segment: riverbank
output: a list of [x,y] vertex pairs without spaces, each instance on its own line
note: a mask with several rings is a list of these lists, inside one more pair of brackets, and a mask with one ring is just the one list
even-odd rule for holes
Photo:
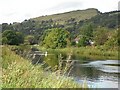
[[8,47],[4,46],[2,48],[2,60],[3,58],[2,65],[2,70],[3,68],[2,77],[2,88],[87,88],[87,85],[86,84],[80,85],[82,84],[79,84],[72,79],[74,78],[63,76],[65,75],[59,75],[54,72],[48,72],[44,71],[44,69],[40,66],[42,65],[33,65],[27,60],[26,60],[18,55],[15,54],[15,52],[11,51]]
[[46,49],[42,47],[36,47],[39,49],[44,51],[53,52],[51,51],[60,52],[66,54],[70,54],[71,52],[72,56],[77,57],[82,57],[87,59],[98,60],[105,60],[109,59],[114,60],[118,60],[118,51],[117,47],[115,48],[108,48],[104,46],[93,46],[95,47],[91,46],[86,46],[88,47],[73,47],[58,49]]

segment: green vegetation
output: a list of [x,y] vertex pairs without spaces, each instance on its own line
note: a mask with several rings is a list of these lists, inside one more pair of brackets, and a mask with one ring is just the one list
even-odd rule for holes
[[91,22],[96,26],[98,26],[110,28],[118,28],[120,25],[119,23],[118,25],[118,17],[120,14],[120,12],[118,11],[112,11],[110,12],[102,13],[97,15],[94,17],[93,17],[87,21],[86,21],[82,23],[87,23]]
[[30,35],[28,34],[36,36],[36,40],[40,40],[37,38],[40,38],[45,30],[53,28],[62,28],[70,32],[72,32],[72,34],[77,34],[79,29],[82,26],[80,25],[79,24],[82,19],[83,21],[91,18],[92,17],[97,16],[95,15],[99,14],[99,11],[96,9],[88,9],[86,10],[80,10],[68,12],[59,14],[44,16],[39,17],[27,20],[25,20],[21,23],[15,23],[11,24],[3,23],[2,26],[2,31],[6,30],[10,30],[19,31],[26,35]]
[[[41,48],[42,47],[49,49],[49,48],[53,49],[68,48],[78,48],[80,51],[77,52],[82,52],[83,48],[85,49],[83,53],[87,53],[83,55],[89,56],[93,55],[92,56],[94,57],[97,56],[97,55],[101,57],[106,56],[111,56],[111,55],[116,57],[117,55],[118,47],[119,43],[119,39],[118,35],[117,35],[120,29],[115,29],[120,25],[115,23],[115,19],[117,22],[117,17],[115,16],[120,14],[118,13],[120,12],[116,11],[105,13],[101,13],[96,9],[89,9],[85,10],[81,10],[68,12],[59,14],[44,16],[39,17],[32,19],[26,20],[21,23],[16,23],[10,24],[4,23],[2,24],[3,30],[2,34],[3,36],[2,40],[3,44],[17,45],[21,44],[26,44],[30,45],[39,44]],[[96,49],[96,47],[104,48],[102,49]],[[110,22],[111,20],[111,24],[109,26],[108,22]],[[105,53],[109,53],[107,52],[111,53],[110,55]],[[112,55],[114,51],[115,53],[116,54]],[[21,33],[16,32],[18,31],[22,32]],[[20,35],[22,34],[20,33],[25,34],[24,35]],[[23,36],[26,38],[24,40]],[[93,50],[90,53],[89,51]],[[102,24],[103,22],[104,24],[104,25]],[[88,47],[90,48],[85,48]]]
[[[47,68],[43,68],[42,64],[38,65],[32,65],[29,61],[24,58],[31,48],[32,47],[36,47],[42,50],[61,52],[64,54],[68,54],[71,53],[71,57],[78,57],[78,61],[81,57],[92,60],[100,59],[104,60],[105,59],[115,59],[119,60],[118,57],[118,47],[120,44],[120,36],[118,36],[118,32],[120,32],[119,26],[120,26],[117,22],[117,18],[120,13],[118,12],[120,11],[116,11],[105,13],[101,13],[96,9],[89,9],[85,10],[80,10],[63,13],[53,15],[43,16],[27,20],[22,21],[24,22],[11,24],[3,23],[2,26],[2,34],[0,33],[1,39],[0,37],[0,41],[2,41],[3,50],[2,55],[3,60],[2,64],[3,70],[3,74],[2,78],[3,84],[3,88],[13,87],[14,88],[24,87],[29,88],[78,88],[82,88],[82,85],[80,85],[74,81],[71,77],[68,77],[63,74],[61,75],[56,72],[60,72],[59,67],[60,66],[57,66],[58,70],[54,72],[49,72],[45,71],[46,69]],[[50,58],[55,60],[58,56],[55,58],[51,56]],[[18,46],[13,46],[13,48],[11,48],[12,45],[17,45]],[[46,56],[46,60],[50,61]],[[54,66],[50,62],[49,65]],[[11,45],[11,46],[6,46],[4,45]],[[67,71],[62,70],[64,71],[63,73]],[[56,64],[55,61],[54,64]],[[85,87],[87,87],[86,84]],[[36,46],[34,45],[37,44]]]
[[103,46],[93,46],[79,47],[70,47],[58,49],[48,49],[41,47],[38,46],[37,48],[43,51],[44,51],[48,50],[46,51],[51,52],[61,53],[65,55],[68,55],[70,52],[72,55],[72,57],[77,57],[75,58],[82,59],[82,57],[84,61],[84,59],[89,60],[108,60],[106,59],[113,60],[120,60],[118,58],[119,54],[118,56],[118,50],[117,52],[118,48],[114,47],[116,48],[107,47]]
[[62,28],[70,32],[73,38],[77,36],[75,35],[78,35],[80,30],[81,30],[81,27],[87,24],[87,25],[91,23],[93,24],[94,28],[101,27],[105,27],[110,29],[112,29],[110,28],[115,29],[119,26],[120,26],[118,22],[117,24],[118,18],[119,13],[120,15],[119,11],[115,11],[106,13],[101,13],[96,9],[89,9],[85,10],[80,10],[72,11],[64,13],[57,14],[51,15],[42,16],[27,20],[22,21],[24,22],[19,23],[15,23],[11,24],[3,23],[2,26],[2,31],[7,30],[12,30],[21,32],[26,35],[32,35],[36,36],[36,40],[40,40],[37,38],[40,38],[45,30],[53,28]]
[[78,43],[78,47],[83,46],[91,45],[90,44],[90,42],[88,41],[93,40],[93,28],[91,24],[87,24],[89,25],[86,25],[81,28],[79,37],[76,38],[79,38]]
[[118,51],[115,50],[117,49],[114,49],[110,50],[110,48],[106,48],[103,46],[92,47],[88,46],[89,47],[85,47],[73,48],[69,48],[59,49],[59,51],[60,51],[68,53],[71,51],[72,51],[73,55],[73,56],[86,57],[87,60],[87,58],[91,60],[95,60],[102,59],[100,60],[104,59],[102,60],[109,59],[113,59],[114,61],[114,59],[118,60]]
[[44,37],[43,40],[42,45],[47,48],[54,48],[52,49],[59,48],[64,48],[68,45],[69,39],[69,32],[62,29],[58,29],[57,28],[48,30],[47,31],[44,35],[46,35],[42,37]]
[[41,65],[39,66],[35,66],[33,65],[28,61],[17,55],[8,48],[9,47],[3,46],[2,59],[3,57],[2,67],[3,71],[2,82],[3,82],[2,87],[5,88],[87,88],[87,84],[86,86],[85,82],[83,86],[74,81],[72,78],[68,77],[67,77],[63,75],[56,74],[56,72],[52,72],[54,73],[44,71]]
[[[68,46],[72,45],[73,46],[77,46],[79,47],[89,45],[91,44],[91,42],[95,43],[95,45],[108,45],[106,46],[112,45],[112,40],[117,40],[117,39],[114,34],[113,36],[114,31],[117,32],[117,27],[119,27],[119,23],[117,23],[117,17],[120,13],[117,11],[109,12],[105,13],[101,13],[96,9],[89,9],[85,10],[80,10],[63,13],[53,15],[43,16],[27,20],[26,20],[21,23],[15,23],[11,24],[3,23],[2,25],[3,29],[2,32],[6,31],[7,30],[11,30],[16,32],[18,31],[25,35],[25,43],[34,44],[38,44],[45,45],[42,43],[46,42],[44,43],[48,42],[47,39],[45,39],[45,35],[46,31],[48,33],[52,33],[48,30],[53,29],[55,30],[55,28],[61,30],[61,29],[69,33],[69,40],[66,41],[70,44],[66,46]],[[60,47],[62,46],[56,45],[58,46],[51,46],[47,45],[45,47],[51,47],[53,48]],[[75,39],[76,37],[79,38],[78,46],[75,42]],[[3,43],[7,43],[8,42],[6,37],[3,38]],[[115,41],[113,46],[115,46],[117,45],[117,41]],[[110,38],[115,38],[111,40],[110,39]],[[62,47],[65,47],[66,45],[65,46],[63,45]],[[46,37],[47,38],[48,38],[47,36]]]
[[2,43],[5,44],[14,45],[18,45],[24,42],[24,38],[22,34],[23,33],[13,31],[11,30],[7,30],[3,32],[2,37]]
[[38,17],[33,19],[33,20],[38,21],[40,21],[44,20],[45,21],[51,19],[54,21],[56,21],[56,23],[64,24],[66,20],[67,21],[71,19],[71,18],[75,18],[76,21],[85,20],[85,19],[89,19],[94,16],[98,14],[100,12],[96,9],[92,8],[91,9],[83,10],[79,10],[68,12],[62,13],[51,15]]
[[35,37],[32,35],[27,35],[25,38],[25,39],[24,43],[30,45],[32,45],[36,43]]

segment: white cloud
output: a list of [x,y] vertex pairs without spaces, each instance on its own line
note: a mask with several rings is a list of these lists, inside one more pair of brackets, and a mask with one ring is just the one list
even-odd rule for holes
[[118,7],[118,4],[119,0],[84,0],[84,8],[89,8],[90,7],[99,9],[101,12],[106,12],[111,11],[116,9],[117,11]]
[[58,13],[74,10],[81,9],[79,10],[83,9],[92,8],[96,8],[102,12],[106,12],[114,10],[117,10],[118,8],[118,1],[120,0],[0,0],[0,23],[4,23],[5,22],[9,23],[16,22],[20,22],[26,19],[27,19],[40,16],[45,15],[53,14]]

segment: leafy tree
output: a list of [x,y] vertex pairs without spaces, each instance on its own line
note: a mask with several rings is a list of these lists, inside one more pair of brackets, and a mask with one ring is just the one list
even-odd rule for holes
[[100,27],[94,32],[94,40],[96,45],[104,45],[105,43],[108,39],[108,31],[109,33],[108,29]]
[[85,25],[81,28],[80,32],[81,36],[80,34],[80,39],[78,45],[79,46],[85,46],[89,44],[89,40],[92,40],[93,38],[93,26],[90,24],[86,25]]
[[81,34],[89,39],[92,39],[93,35],[93,28],[92,24],[87,24],[89,25],[85,25],[83,26],[81,31],[80,32]]
[[36,40],[34,36],[33,35],[29,35],[25,37],[25,43],[28,44],[32,45],[36,43]]
[[52,49],[58,48],[62,48],[66,47],[69,42],[69,32],[65,30],[56,28],[52,28],[54,29],[49,29],[45,35],[44,37],[45,37],[42,43],[44,47],[45,46],[47,48],[54,48]]
[[114,30],[110,32],[108,38],[108,39],[105,43],[105,45],[115,47],[113,46],[118,46],[118,30]]
[[5,37],[3,37],[2,40],[2,44],[7,44],[8,43],[8,39]]
[[82,46],[86,46],[87,45],[87,41],[88,41],[87,37],[83,36],[84,37],[81,37],[78,43],[78,47]]
[[24,43],[24,37],[22,33],[20,32],[16,32],[18,42],[20,43]]
[[23,35],[19,32],[17,32],[10,30],[5,30],[2,35],[3,39],[2,40],[3,44],[15,45],[19,45],[19,44],[23,43],[24,37],[23,39]]

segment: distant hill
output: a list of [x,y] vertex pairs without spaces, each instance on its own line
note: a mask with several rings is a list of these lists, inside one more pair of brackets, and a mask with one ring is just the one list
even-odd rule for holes
[[44,16],[41,16],[36,18],[30,19],[32,20],[39,21],[37,22],[49,20],[52,19],[54,23],[55,22],[61,24],[63,24],[72,18],[75,19],[76,22],[78,22],[82,20],[90,19],[90,18],[95,16],[99,14],[100,13],[97,9],[92,8],[84,10],[79,10],[73,11],[62,13],[51,15],[46,16],[48,15]]
[[[11,29],[17,31],[23,32],[25,34],[34,34],[36,33],[34,32],[38,32],[36,34],[39,34],[42,33],[43,30],[50,28],[58,28],[63,27],[61,28],[65,27],[67,28],[68,26],[68,28],[71,27],[70,25],[75,23],[76,24],[80,22],[82,20],[87,20],[101,13],[96,9],[92,8],[89,9],[83,10],[79,10],[73,11],[62,13],[51,15],[42,16],[34,18],[28,19],[30,20],[25,20],[21,23],[18,23],[16,22],[12,24],[8,25],[7,23],[3,23],[2,26],[3,31],[7,29]],[[68,25],[69,23],[69,26]]]
[[76,35],[80,33],[80,31],[81,27],[82,27],[87,24],[91,24],[90,23],[95,27],[93,28],[100,27],[106,27],[112,29],[114,29],[118,27],[119,25],[120,27],[120,23],[118,23],[118,16],[120,16],[120,12],[119,11],[115,11],[104,13],[102,13],[96,9],[92,8],[84,10],[79,10],[73,11],[62,13],[51,15],[42,16],[34,18],[32,18],[28,20],[24,20],[23,22],[19,23],[15,23],[11,24],[3,23],[2,26],[2,31],[10,29],[11,30],[13,30],[21,32],[25,35],[33,35],[38,38],[42,36],[44,31],[48,29],[55,28],[62,28],[70,32],[72,36],[73,35]]
[[111,12],[102,13],[100,14],[95,16],[88,20],[83,22],[84,23],[91,23],[89,22],[93,23],[94,26],[98,26],[110,28],[116,28],[120,26],[120,23],[117,22],[120,21],[120,20],[117,19],[120,19],[119,16],[120,18],[120,11],[113,11]]

